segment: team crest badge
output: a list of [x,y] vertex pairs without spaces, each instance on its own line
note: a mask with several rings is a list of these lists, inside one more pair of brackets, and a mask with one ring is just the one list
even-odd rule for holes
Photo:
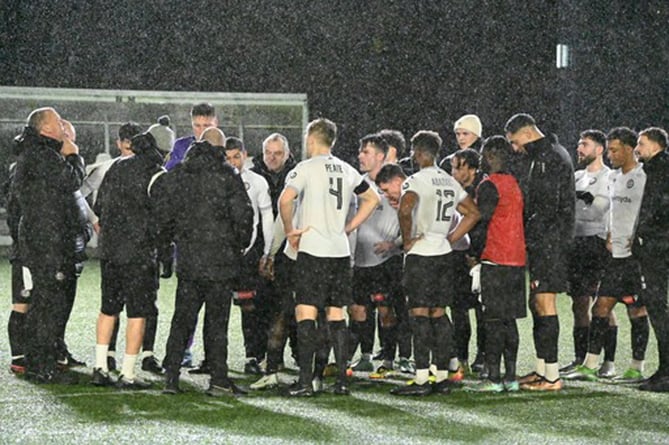
[[635,184],[633,179],[629,179],[626,184],[626,187],[629,189],[633,188]]
[[597,178],[596,177],[592,177],[590,180],[589,185],[592,185],[596,183],[597,182]]

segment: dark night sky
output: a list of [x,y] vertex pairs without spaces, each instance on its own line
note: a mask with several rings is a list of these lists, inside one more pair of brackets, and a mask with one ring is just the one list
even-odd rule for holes
[[[356,147],[358,137],[386,126],[403,130],[408,138],[418,129],[450,130],[451,123],[464,113],[475,112],[483,120],[485,136],[500,132],[506,119],[515,112],[528,111],[569,145],[577,139],[577,131],[590,127],[669,125],[667,65],[669,61],[669,1],[583,1],[511,2],[489,1],[328,1],[269,1],[183,2],[170,0],[141,2],[126,0],[107,2],[5,0],[2,5],[0,85],[196,91],[307,92],[311,116],[328,116],[340,125],[342,146]],[[560,40],[572,45],[572,66],[566,70],[555,69],[555,46]]]

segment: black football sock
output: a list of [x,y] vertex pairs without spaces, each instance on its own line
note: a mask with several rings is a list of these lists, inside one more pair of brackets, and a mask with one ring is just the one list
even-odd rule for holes
[[277,372],[279,365],[283,363],[284,348],[285,346],[287,334],[287,321],[283,314],[275,315],[269,335],[267,350],[267,367],[266,372],[269,374]]
[[506,334],[502,320],[496,319],[492,320],[487,320],[485,323],[486,332],[485,359],[486,367],[487,365],[490,380],[496,383],[500,383],[500,363],[505,344]]
[[8,334],[11,352],[12,357],[22,357],[25,353],[25,348],[24,344],[25,334],[24,330],[25,326],[26,314],[16,311],[12,311],[9,318],[8,327]]
[[514,319],[504,321],[505,329],[505,340],[503,353],[505,368],[505,381],[512,381],[516,380],[516,369],[517,357],[519,346],[519,334],[516,320]]
[[399,353],[399,357],[408,358],[412,355],[412,332],[410,324],[408,320],[405,320],[398,323],[397,341]]
[[368,314],[366,320],[362,323],[361,330],[359,334],[360,350],[362,354],[368,354],[372,355],[373,353],[374,342],[376,325],[376,318],[373,311],[368,310]]
[[544,359],[547,364],[553,363],[557,363],[558,359],[558,349],[559,327],[559,322],[557,314],[556,315],[540,317],[544,319],[543,323],[541,340],[544,345],[545,351]]
[[246,358],[255,358],[257,355],[257,339],[256,332],[258,325],[257,311],[254,309],[241,311],[241,320],[244,343]]
[[301,386],[311,385],[313,370],[314,355],[316,347],[315,343],[316,339],[316,324],[314,320],[303,320],[297,323],[298,360],[299,368],[299,382]]
[[335,360],[337,364],[338,372],[337,380],[340,382],[344,382],[346,380],[347,362],[346,358],[348,357],[347,347],[348,343],[347,341],[348,335],[346,324],[344,320],[338,321],[330,321],[329,324],[331,340],[334,350]]
[[453,341],[454,347],[451,355],[458,358],[462,361],[468,361],[468,347],[471,336],[471,326],[468,311],[465,309],[457,308],[451,311],[453,318]]
[[143,340],[143,351],[154,351],[155,342],[157,330],[157,315],[153,315],[146,317],[145,326],[145,330]]
[[414,356],[416,369],[428,369],[430,362],[430,351],[432,342],[430,337],[432,331],[429,318],[422,316],[415,317],[412,317],[412,323],[414,351]]
[[477,325],[476,329],[477,341],[476,339],[477,347],[477,354],[481,354],[485,355],[486,336],[486,332],[484,319],[483,312],[481,304],[477,304],[475,308],[476,321]]
[[609,326],[605,336],[604,343],[604,361],[614,362],[616,353],[617,346],[618,326]]
[[389,327],[380,327],[380,334],[383,334],[385,340],[383,344],[383,360],[392,363],[395,357],[397,341],[397,324]]
[[645,354],[649,337],[649,322],[647,316],[638,317],[630,319],[631,327],[631,335],[632,353],[633,359],[641,361],[645,359]]
[[432,356],[434,364],[437,366],[437,370],[444,371],[448,370],[448,363],[450,356],[452,345],[452,327],[450,319],[445,315],[435,318],[430,318],[431,328],[431,337],[434,339],[440,339],[442,340],[433,342]]
[[399,356],[403,358],[409,358],[412,354],[412,329],[408,313],[405,307],[400,303],[396,303],[394,306],[395,314],[397,318],[397,341],[399,352]]
[[115,321],[114,326],[110,340],[108,351],[111,352],[115,352],[116,348],[116,346],[119,330],[119,317],[116,317]]
[[574,326],[573,331],[573,338],[575,359],[579,364],[582,363],[585,358],[587,351],[588,345],[589,327]]
[[593,316],[590,325],[588,347],[588,353],[596,355],[599,355],[603,346],[606,333],[608,329],[608,317],[599,317]]
[[533,327],[532,332],[535,349],[536,357],[539,359],[545,359],[545,352],[541,340],[542,329],[543,321],[543,317],[539,317],[533,310],[532,314],[533,320]]
[[331,348],[330,333],[330,328],[323,315],[319,313],[319,319],[316,328],[315,347],[314,370],[313,377],[317,377],[322,378],[324,370],[328,363]]
[[361,334],[364,330],[364,326],[367,321],[358,321],[350,320],[349,338],[348,349],[349,355],[348,360],[351,361],[357,349],[359,344],[360,344]]

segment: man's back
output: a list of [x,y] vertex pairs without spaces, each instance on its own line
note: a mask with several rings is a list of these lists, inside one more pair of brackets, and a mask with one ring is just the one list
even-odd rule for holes
[[408,253],[429,256],[445,254],[451,252],[451,247],[446,238],[451,229],[452,221],[457,205],[468,196],[466,192],[454,178],[438,167],[434,166],[422,169],[408,178],[402,186],[402,193],[413,192],[418,196],[418,203],[415,210],[414,231],[413,236],[420,237]]
[[158,157],[152,159],[142,154],[124,159],[120,159],[112,165],[103,179],[95,206],[95,213],[99,216],[101,229],[100,236],[101,257],[117,264],[127,264],[135,262],[142,262],[153,257],[153,250],[155,246],[153,237],[154,231],[150,205],[147,192],[147,188],[151,177],[160,169]]
[[314,256],[335,258],[350,256],[350,247],[344,230],[350,202],[355,189],[363,180],[361,175],[347,163],[331,155],[320,155],[301,162],[289,173],[286,182],[286,187],[291,187],[296,190],[299,196],[300,203],[298,211],[298,228],[307,229],[302,235],[300,242],[299,251],[308,253]]
[[194,155],[170,172],[163,175],[151,188],[151,197],[157,201],[158,225],[163,234],[176,242],[178,251],[178,263],[177,273],[180,278],[195,279],[224,280],[233,276],[238,269],[242,251],[249,243],[253,227],[253,212],[250,201],[238,174],[230,167],[224,164],[222,159],[213,159],[207,155],[199,156]]

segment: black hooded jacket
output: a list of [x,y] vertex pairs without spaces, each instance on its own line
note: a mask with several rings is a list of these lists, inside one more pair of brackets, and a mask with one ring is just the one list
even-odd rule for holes
[[526,174],[521,174],[519,182],[524,189],[525,207],[525,232],[528,249],[550,250],[567,248],[573,239],[575,220],[575,188],[573,167],[571,159],[566,149],[546,136],[525,145],[525,149],[527,153],[527,169]]
[[85,172],[83,158],[75,153],[64,157],[60,153],[62,142],[40,135],[30,127],[26,127],[21,135],[16,139],[18,158],[10,190],[11,205],[7,203],[11,213],[9,219],[12,236],[19,239],[19,255],[26,266],[38,268],[48,271],[61,271],[75,262],[75,250],[78,236],[82,236],[82,226],[79,222],[77,208],[74,194],[81,186]]
[[203,141],[192,144],[184,161],[173,169],[156,178],[150,188],[150,194],[155,206],[159,240],[162,246],[174,240],[177,251],[177,275],[179,279],[194,280],[227,281],[239,274],[242,257],[242,251],[250,242],[253,229],[253,209],[240,176],[237,171],[225,163],[223,149]]
[[669,153],[662,151],[643,163],[643,168],[646,174],[646,183],[639,215],[636,235],[633,246],[633,254],[637,256],[653,257],[657,260],[662,259],[669,262],[666,257],[669,252]]
[[120,159],[110,167],[101,184],[94,209],[99,218],[100,230],[99,241],[101,258],[116,264],[145,264],[156,260],[155,223],[147,190],[150,180],[162,167],[162,156],[155,145],[155,141],[150,134],[141,134],[132,139],[132,148],[135,153],[132,157]]

